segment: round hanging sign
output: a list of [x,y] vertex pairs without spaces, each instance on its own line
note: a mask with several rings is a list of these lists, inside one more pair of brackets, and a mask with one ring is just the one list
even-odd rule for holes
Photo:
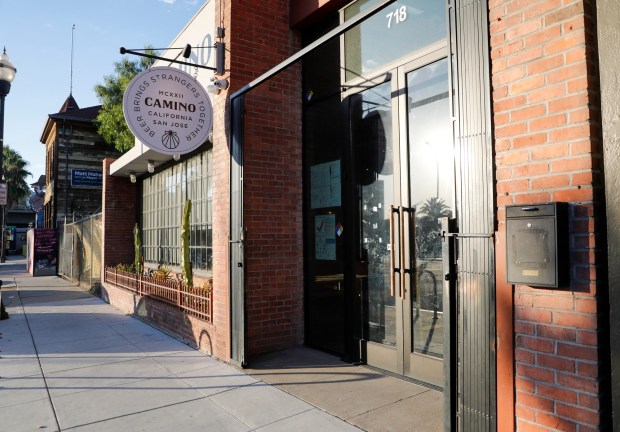
[[184,154],[196,149],[206,141],[212,126],[212,106],[206,91],[192,76],[178,69],[170,67],[153,67],[136,75],[128,85],[123,97],[123,110],[126,121],[133,134],[144,144],[155,151],[166,154]]

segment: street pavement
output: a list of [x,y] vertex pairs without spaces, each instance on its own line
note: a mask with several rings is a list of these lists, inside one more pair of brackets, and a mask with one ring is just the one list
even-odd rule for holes
[[192,348],[141,321],[126,315],[94,296],[58,277],[31,277],[27,272],[24,258],[9,256],[6,263],[0,264],[0,277],[3,282],[2,297],[11,318],[0,322],[0,431],[202,431],[296,431],[360,431],[356,427],[281,390]]

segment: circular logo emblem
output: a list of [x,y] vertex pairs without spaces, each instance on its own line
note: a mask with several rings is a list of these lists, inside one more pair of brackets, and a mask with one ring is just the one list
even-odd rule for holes
[[144,144],[155,151],[166,154],[184,154],[192,151],[205,143],[211,129],[213,116],[211,103],[206,91],[192,76],[178,69],[170,67],[153,67],[136,75],[126,89],[123,101],[123,110],[126,121],[133,134]]

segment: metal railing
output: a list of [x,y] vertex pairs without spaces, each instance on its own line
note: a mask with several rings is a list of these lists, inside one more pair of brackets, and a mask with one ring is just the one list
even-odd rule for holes
[[176,306],[188,314],[212,323],[212,290],[208,290],[202,287],[191,286],[187,286],[175,280],[164,280],[145,275],[140,275],[129,272],[123,271],[113,267],[106,267],[104,274],[105,283],[133,292],[141,296],[146,296],[162,302]]

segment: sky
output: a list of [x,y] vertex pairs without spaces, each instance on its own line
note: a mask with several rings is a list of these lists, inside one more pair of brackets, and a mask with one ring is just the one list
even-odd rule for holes
[[5,102],[4,144],[19,152],[29,164],[28,170],[33,174],[27,181],[32,183],[45,173],[45,145],[40,142],[41,134],[49,114],[57,113],[71,91],[71,49],[73,32],[73,69],[72,94],[80,108],[101,104],[94,92],[94,85],[103,83],[104,76],[113,74],[115,63],[126,57],[137,61],[139,57],[119,54],[119,48],[140,49],[147,45],[157,48],[166,48],[206,1],[200,0],[0,0],[0,49],[6,46],[6,52],[17,73]]

